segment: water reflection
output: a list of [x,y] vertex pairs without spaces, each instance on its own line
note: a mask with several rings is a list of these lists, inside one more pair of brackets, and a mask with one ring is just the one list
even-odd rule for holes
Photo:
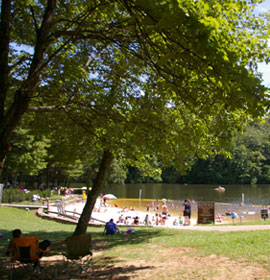
[[[182,205],[184,199],[189,199],[193,201],[192,206],[192,217],[197,218],[197,201],[208,201],[215,202],[215,215],[223,215],[225,223],[231,223],[231,217],[225,214],[231,211],[235,211],[240,215],[244,215],[244,221],[255,220],[260,219],[260,211],[263,206],[270,206],[270,185],[221,185],[225,188],[225,192],[218,192],[215,188],[219,187],[216,185],[203,185],[199,184],[195,185],[167,184],[127,184],[125,185],[113,185],[107,186],[104,192],[114,194],[120,199],[116,202],[122,207],[131,205],[135,207],[139,210],[145,210],[146,204],[148,202],[155,204],[162,201],[162,199],[166,199],[169,207],[169,211],[174,215],[182,215]],[[139,199],[140,190],[142,190],[141,200]]]
[[139,198],[140,188],[142,191],[142,199],[160,199],[165,198],[170,200],[181,201],[187,198],[196,201],[208,201],[238,204],[243,201],[243,193],[244,195],[244,200],[245,204],[254,205],[270,205],[270,185],[221,185],[226,189],[225,192],[220,192],[216,191],[217,185],[204,185],[200,184],[194,185],[172,184],[128,184],[124,185],[111,185],[107,186],[104,192],[114,194],[120,198]]

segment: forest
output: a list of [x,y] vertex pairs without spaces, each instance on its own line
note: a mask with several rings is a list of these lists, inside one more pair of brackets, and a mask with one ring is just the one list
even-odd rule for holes
[[[165,183],[212,184],[270,184],[270,118],[263,121],[259,122],[252,122],[247,125],[242,133],[238,132],[231,140],[225,152],[211,156],[200,158],[194,156],[190,161],[190,167],[186,172],[182,173],[172,166],[165,166],[154,154],[149,162],[151,169],[155,171],[153,176],[147,175],[147,170],[137,167],[127,165],[121,158],[113,160],[111,170],[107,180],[107,184],[144,183],[156,183],[160,182]],[[70,186],[74,182],[86,184],[88,179],[92,185],[96,174],[99,161],[93,159],[92,164],[77,159],[72,157],[72,153],[64,152],[66,143],[62,142],[59,145],[59,139],[51,139],[39,136],[34,134],[33,125],[32,130],[28,129],[17,129],[13,135],[12,141],[13,147],[7,157],[3,175],[7,182],[15,185],[22,183],[30,187],[38,186],[45,183],[49,186]]]

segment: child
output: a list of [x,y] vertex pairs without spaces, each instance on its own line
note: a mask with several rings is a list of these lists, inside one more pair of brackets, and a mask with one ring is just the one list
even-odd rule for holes
[[232,222],[233,224],[236,217],[237,217],[237,213],[233,210],[231,214]]
[[158,227],[159,223],[159,216],[156,212],[156,221],[155,223]]

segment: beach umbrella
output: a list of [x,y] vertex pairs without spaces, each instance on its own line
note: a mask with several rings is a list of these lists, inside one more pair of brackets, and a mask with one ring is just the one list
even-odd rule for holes
[[117,199],[117,197],[115,195],[111,194],[106,194],[102,197],[108,199]]

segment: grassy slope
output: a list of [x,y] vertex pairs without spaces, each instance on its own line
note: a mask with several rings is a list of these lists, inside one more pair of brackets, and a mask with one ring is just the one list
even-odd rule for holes
[[[116,257],[121,250],[121,257],[132,259],[151,259],[154,253],[153,251],[147,251],[147,247],[154,245],[165,248],[180,246],[197,248],[195,254],[202,255],[210,255],[212,254],[221,255],[237,259],[247,259],[251,262],[258,262],[267,265],[270,261],[270,231],[230,232],[210,232],[186,231],[158,228],[137,228],[135,234],[131,236],[117,235],[112,238],[108,238],[102,234],[103,228],[92,227],[87,230],[93,234],[93,239],[99,242],[105,242],[107,249],[101,248],[106,256]],[[8,238],[0,241],[0,260],[3,259],[5,250],[11,236],[10,231],[16,228],[21,228],[25,235],[38,235],[42,241],[44,239],[49,239],[53,241],[62,240],[71,235],[75,227],[74,225],[67,225],[41,219],[35,216],[33,212],[18,209],[1,207],[0,210],[0,232],[6,232]]]

